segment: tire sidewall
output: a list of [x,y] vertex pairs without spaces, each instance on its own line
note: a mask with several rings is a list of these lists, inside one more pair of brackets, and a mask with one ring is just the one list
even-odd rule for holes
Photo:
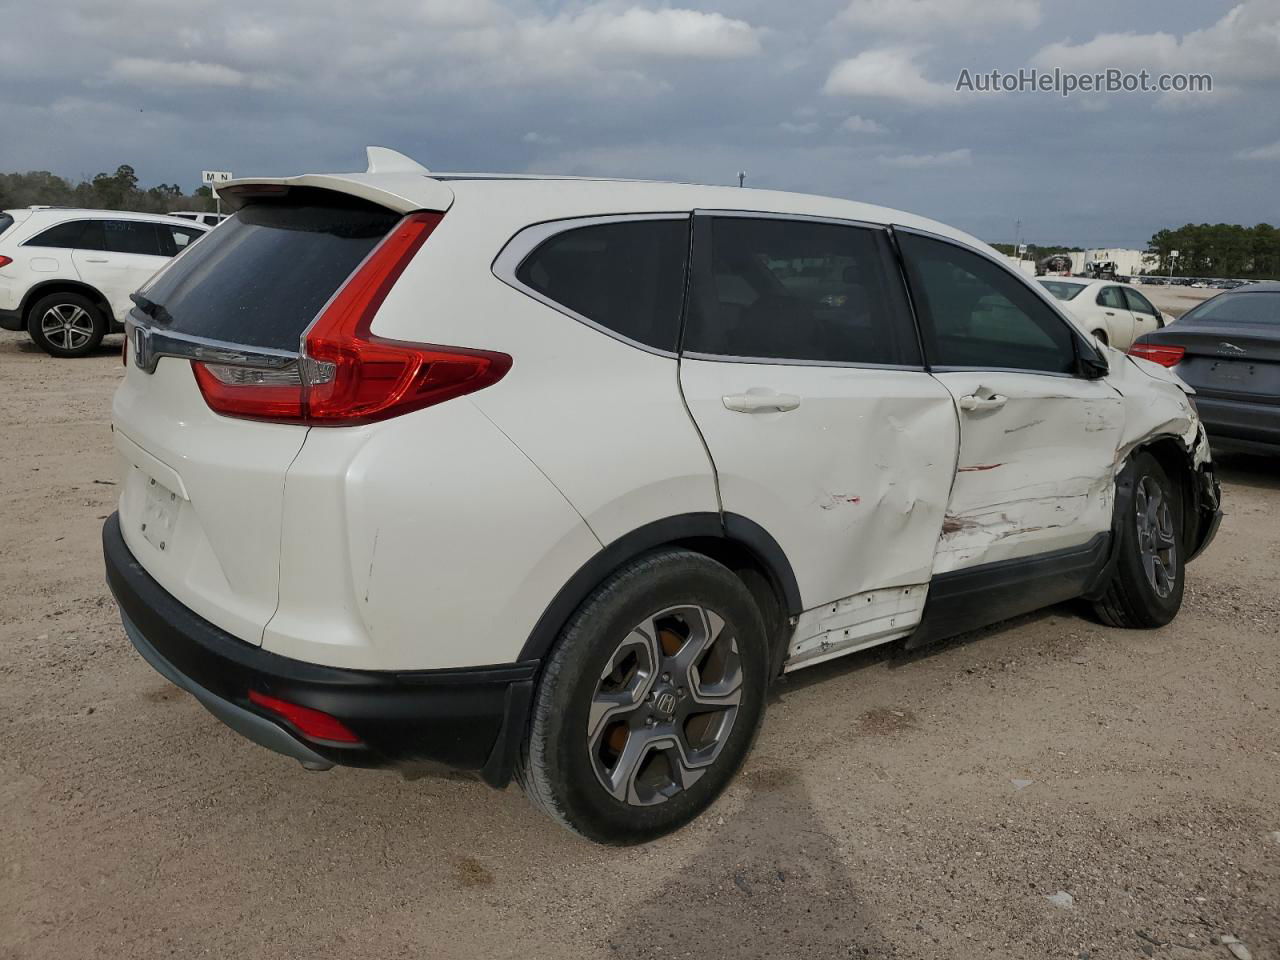
[[[32,340],[43,350],[52,356],[63,358],[75,358],[87,356],[96,351],[107,331],[107,321],[101,310],[90,300],[81,294],[68,292],[49,295],[38,300],[32,307],[28,320],[28,333]],[[73,350],[67,350],[48,341],[41,329],[41,318],[50,308],[60,304],[73,305],[85,310],[93,321],[94,332],[85,344]]]
[[[1183,505],[1180,491],[1156,459],[1148,453],[1139,453],[1126,468],[1128,488],[1128,504],[1121,522],[1120,551],[1117,575],[1125,579],[1131,601],[1141,606],[1144,621],[1157,626],[1170,622],[1180,610],[1185,587],[1186,552],[1183,535]],[[1136,527],[1137,517],[1137,491],[1143,479],[1150,477],[1160,486],[1170,504],[1174,532],[1177,569],[1172,588],[1167,597],[1160,597],[1148,579],[1142,563]]]
[[[698,555],[681,552],[658,558],[663,561],[640,578],[612,580],[598,591],[596,602],[588,601],[571,620],[553,656],[556,662],[554,689],[550,691],[549,710],[534,720],[546,724],[545,775],[573,828],[597,842],[624,845],[647,841],[679,828],[701,813],[729,783],[748,753],[763,712],[769,660],[763,622],[747,589],[727,568]],[[714,610],[737,639],[743,672],[742,694],[734,726],[717,759],[693,785],[668,800],[649,806],[633,806],[617,800],[598,782],[586,742],[589,703],[606,662],[622,639],[638,624],[661,609],[692,603]]]

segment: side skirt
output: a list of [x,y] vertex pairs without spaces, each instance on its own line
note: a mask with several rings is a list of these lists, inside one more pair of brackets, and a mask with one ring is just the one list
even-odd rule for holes
[[1084,545],[1030,557],[1000,561],[938,575],[932,580],[921,621],[903,646],[909,650],[974,629],[1084,595],[1093,588],[1110,555],[1111,533],[1102,531]]

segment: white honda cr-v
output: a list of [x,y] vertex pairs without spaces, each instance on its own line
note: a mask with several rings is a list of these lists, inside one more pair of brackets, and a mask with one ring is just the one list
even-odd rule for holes
[[1177,614],[1187,563],[1208,543],[1221,514],[1205,436],[1184,386],[1166,369],[1092,344],[1045,291],[972,237],[917,216],[843,200],[723,187],[595,180],[433,174],[393,152],[371,147],[369,172],[236,181],[219,189],[236,214],[146,285],[128,322],[127,373],[114,401],[114,436],[126,470],[119,508],[103,529],[107,570],[130,640],[152,665],[243,735],[314,768],[448,765],[501,787],[515,777],[536,804],[574,831],[611,844],[644,841],[683,825],[715,799],[741,763],[760,724],[770,682],[780,674],[890,640],[914,646],[1069,598],[1087,597],[1110,625],[1154,628]]

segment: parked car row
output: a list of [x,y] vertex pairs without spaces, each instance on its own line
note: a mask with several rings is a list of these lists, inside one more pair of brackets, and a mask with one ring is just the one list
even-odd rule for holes
[[368,173],[234,181],[219,187],[235,214],[143,286],[127,319],[126,371],[113,403],[114,440],[125,464],[119,506],[102,531],[107,574],[129,638],[146,660],[243,736],[319,770],[332,766],[469,769],[497,788],[515,778],[536,806],[578,833],[604,843],[644,842],[689,822],[724,789],[748,753],[777,676],[881,643],[921,644],[1052,603],[1085,596],[1112,626],[1155,627],[1176,616],[1189,563],[1213,536],[1221,513],[1207,438],[1182,382],[1165,367],[1104,347],[1047,291],[974,237],[919,216],[843,200],[735,188],[575,179],[431,174],[402,155],[371,147]]
[[54,357],[77,357],[93,353],[107,333],[121,331],[132,304],[129,296],[171,259],[196,242],[210,227],[182,218],[115,211],[36,207],[0,211],[0,328],[28,332],[34,342]]

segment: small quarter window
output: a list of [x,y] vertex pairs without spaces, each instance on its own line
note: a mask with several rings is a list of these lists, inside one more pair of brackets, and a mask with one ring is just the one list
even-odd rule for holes
[[547,299],[629,340],[668,352],[676,349],[684,292],[689,227],[687,219],[618,221],[570,228],[549,238],[524,259],[515,273],[518,281]]

